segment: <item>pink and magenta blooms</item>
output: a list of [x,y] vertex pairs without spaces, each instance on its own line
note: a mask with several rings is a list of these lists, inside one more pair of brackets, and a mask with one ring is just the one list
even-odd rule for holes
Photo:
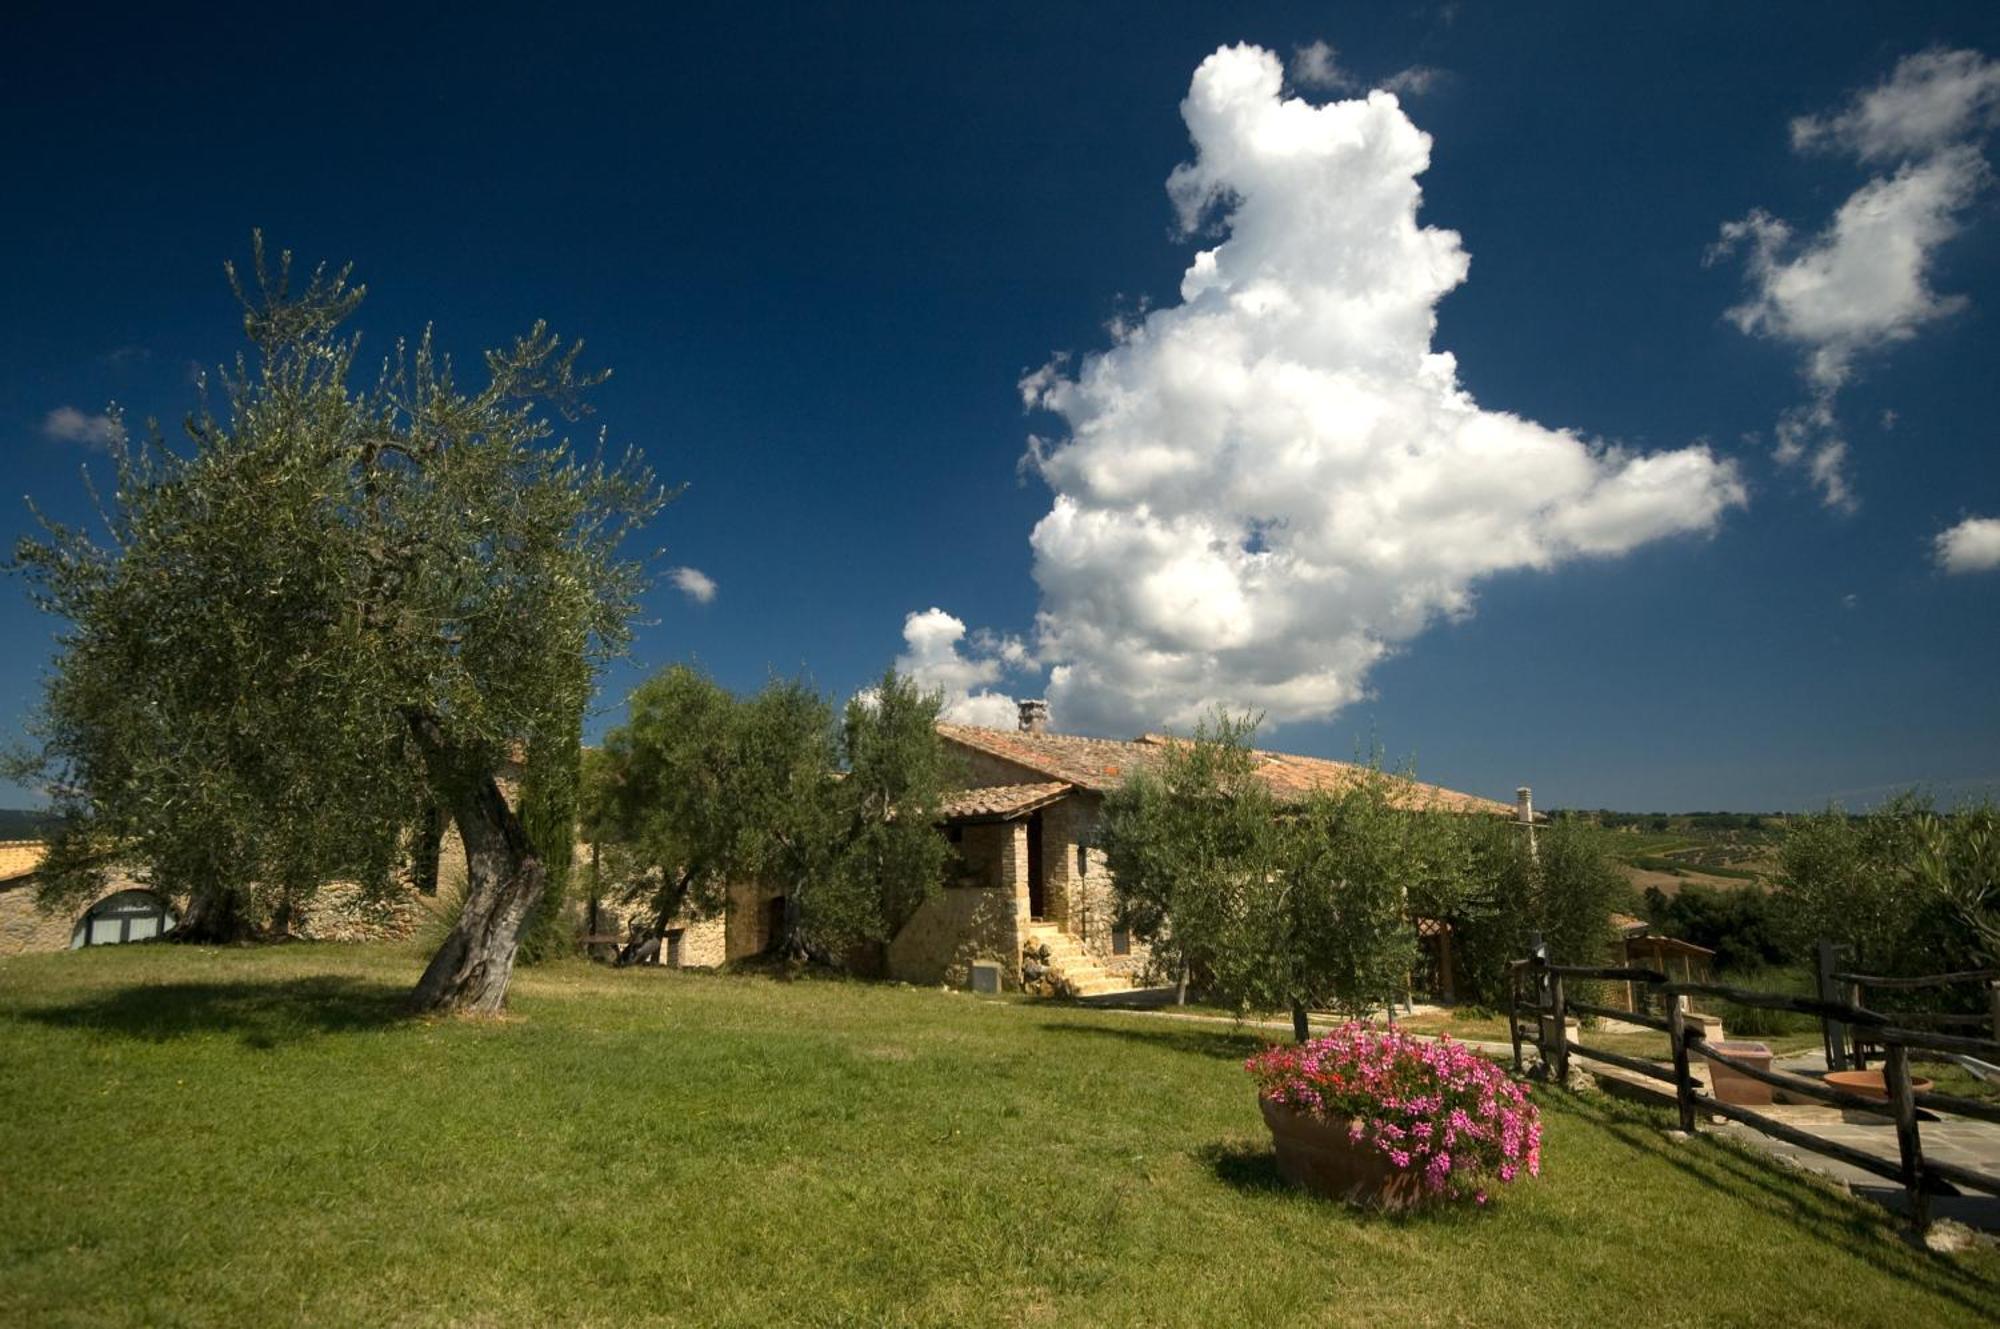
[[1494,1064],[1446,1037],[1433,1042],[1355,1022],[1298,1046],[1274,1046],[1250,1057],[1245,1064],[1264,1098],[1322,1119],[1346,1119],[1351,1137],[1383,1154],[1397,1169],[1417,1172],[1427,1193],[1485,1203],[1493,1186],[1514,1181],[1521,1173],[1539,1176],[1541,1136],[1540,1115],[1523,1087]]

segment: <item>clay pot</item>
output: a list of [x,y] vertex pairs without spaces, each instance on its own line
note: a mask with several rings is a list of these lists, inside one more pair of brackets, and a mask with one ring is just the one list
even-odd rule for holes
[[1322,1118],[1293,1110],[1259,1095],[1260,1108],[1274,1140],[1279,1171],[1289,1181],[1319,1195],[1357,1205],[1395,1212],[1416,1208],[1433,1198],[1424,1192],[1418,1174],[1395,1167],[1389,1159],[1368,1144],[1350,1140],[1351,1121],[1346,1118]]
[[[1870,1070],[1829,1072],[1824,1077],[1824,1082],[1831,1087],[1843,1089],[1860,1096],[1887,1102],[1889,1097],[1883,1070]],[[1916,1093],[1928,1092],[1933,1086],[1933,1081],[1925,1077],[1911,1076],[1912,1091]]]

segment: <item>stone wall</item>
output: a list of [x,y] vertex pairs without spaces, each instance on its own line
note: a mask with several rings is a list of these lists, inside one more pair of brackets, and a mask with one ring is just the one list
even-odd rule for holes
[[1020,949],[1027,919],[1027,841],[1025,821],[963,825],[957,845],[959,856],[954,879],[919,909],[887,947],[887,966],[890,977],[913,983],[969,986],[972,961],[999,962],[1008,985],[1018,985]]
[[[711,968],[720,966],[727,958],[727,918],[720,913],[709,917],[677,925],[681,932],[677,967],[688,968]],[[668,948],[662,946],[661,963],[668,963]]]
[[390,895],[372,899],[354,882],[330,882],[321,886],[307,903],[296,911],[291,928],[292,934],[308,941],[363,942],[394,940],[409,937],[438,912],[438,905],[401,885]]
[[[35,904],[33,884],[18,884],[0,892],[0,957],[31,953],[60,951],[68,948],[76,923],[86,911],[82,908],[45,914]],[[119,886],[105,893],[110,894],[125,887]]]
[[1103,806],[1102,795],[1078,790],[1041,811],[1043,866],[1047,909],[1066,934],[1077,939],[1108,972],[1137,979],[1145,974],[1150,958],[1146,946],[1135,938],[1125,938],[1125,954],[1118,953],[1115,893],[1103,852],[1096,844]]

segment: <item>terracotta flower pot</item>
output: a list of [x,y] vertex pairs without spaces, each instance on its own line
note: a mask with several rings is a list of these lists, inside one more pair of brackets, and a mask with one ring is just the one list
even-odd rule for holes
[[1350,1139],[1351,1121],[1346,1118],[1321,1118],[1294,1110],[1259,1095],[1260,1108],[1274,1140],[1279,1171],[1288,1180],[1319,1195],[1367,1207],[1399,1212],[1415,1208],[1429,1200],[1416,1173],[1396,1168],[1389,1159],[1368,1144]]

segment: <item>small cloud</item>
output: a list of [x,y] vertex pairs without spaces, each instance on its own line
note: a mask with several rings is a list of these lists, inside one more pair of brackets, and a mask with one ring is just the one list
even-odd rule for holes
[[668,575],[670,582],[693,602],[707,604],[714,600],[718,589],[715,581],[705,573],[690,566],[681,566],[671,570]]
[[105,362],[114,368],[123,368],[151,361],[152,353],[149,348],[137,344],[120,346],[106,353],[104,357]]
[[[1794,150],[1846,152],[1875,170],[1816,233],[1804,233],[1760,208],[1723,225],[1704,262],[1742,254],[1748,295],[1725,315],[1743,334],[1766,337],[1796,347],[1809,398],[1779,422],[1776,461],[1787,466],[1805,462],[1824,503],[1838,512],[1855,509],[1846,446],[1836,418],[1836,398],[1865,357],[1914,340],[1923,328],[1962,313],[1971,303],[1965,295],[1937,291],[1931,283],[1939,255],[1976,214],[1973,205],[1994,179],[1983,149],[1986,136],[2000,118],[2000,64],[1975,51],[1937,49],[1907,57],[1876,87],[1857,94],[1838,112],[1797,118],[1790,126]],[[1894,412],[1883,412],[1882,429],[1894,429]]]
[[1848,593],[1841,597],[1841,605],[1844,610],[1852,611],[1857,608],[1860,602],[1858,594]]
[[1324,40],[1316,40],[1306,46],[1295,48],[1290,63],[1289,72],[1292,82],[1300,87],[1331,90],[1345,89],[1354,85],[1355,80],[1339,66],[1335,49]]
[[1902,58],[1885,80],[1872,89],[1856,94],[1838,114],[1797,117],[1790,125],[1792,142],[1797,150],[1845,150],[1865,161],[1892,161],[1921,155],[1983,133],[2000,123],[2000,64],[1973,50],[1933,49]]
[[1947,574],[1962,574],[2000,570],[2000,518],[1970,517],[1940,533],[1934,540],[1934,555],[1937,566]]
[[47,437],[59,441],[80,443],[91,448],[108,448],[124,437],[122,422],[112,413],[88,414],[72,406],[64,405],[49,412],[43,421],[43,432]]
[[1401,95],[1422,96],[1444,77],[1444,71],[1430,66],[1416,65],[1390,75],[1381,81],[1381,88]]
[[1880,421],[1880,427],[1885,432],[1890,432],[1894,430],[1899,419],[1899,414],[1893,409],[1884,409],[1881,414]]

